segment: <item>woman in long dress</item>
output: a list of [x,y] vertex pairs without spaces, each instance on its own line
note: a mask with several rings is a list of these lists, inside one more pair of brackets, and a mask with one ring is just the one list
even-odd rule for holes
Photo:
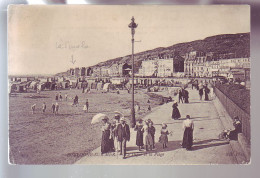
[[141,151],[141,149],[144,145],[143,140],[143,129],[142,131],[143,127],[142,120],[140,119],[136,125],[135,127],[135,131],[137,131],[136,138],[136,144],[139,148],[139,151]]
[[209,101],[209,96],[208,95],[210,91],[208,87],[207,88],[207,84],[204,88],[205,97],[205,101]]
[[111,147],[110,132],[111,126],[109,122],[108,123],[108,119],[107,117],[102,120],[103,124],[102,129],[101,127],[102,133],[101,148],[101,154],[108,153],[110,150],[111,152]]
[[172,106],[173,110],[172,111],[172,119],[174,119],[175,120],[180,118],[181,116],[179,111],[177,102],[175,101]]
[[143,136],[144,134],[144,142],[146,149],[146,151],[148,151],[150,147],[151,151],[152,149],[153,142],[149,127],[148,123],[149,124],[148,120],[147,122],[146,120],[144,127],[143,125],[142,131],[144,132]]
[[184,120],[183,125],[184,132],[183,137],[182,147],[185,148],[187,149],[185,150],[191,150],[191,148],[193,144],[193,135],[194,125],[192,120],[190,120],[190,116],[188,114],[186,117],[186,120]]
[[168,132],[167,125],[163,123],[162,126],[161,132],[161,136],[159,138],[159,142],[163,145],[163,149],[166,148],[167,148],[168,138],[169,130]]

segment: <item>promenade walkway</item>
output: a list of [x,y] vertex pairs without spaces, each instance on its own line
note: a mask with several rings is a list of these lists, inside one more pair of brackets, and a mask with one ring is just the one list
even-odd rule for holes
[[[231,122],[227,123],[223,117],[221,105],[216,104],[214,100],[210,101],[200,101],[197,90],[188,89],[190,96],[190,103],[186,104],[179,103],[179,108],[182,118],[179,120],[175,120],[171,119],[172,103],[165,104],[156,108],[148,115],[144,119],[151,119],[154,123],[156,130],[155,140],[156,140],[155,150],[146,152],[147,151],[139,151],[137,146],[135,145],[136,137],[136,132],[131,129],[131,140],[127,144],[127,159],[122,159],[122,156],[113,153],[101,156],[100,153],[100,147],[94,150],[91,154],[87,155],[75,163],[78,164],[127,164],[125,165],[134,164],[136,165],[141,164],[174,164],[172,165],[181,164],[241,164],[244,160],[244,156],[240,147],[235,140],[233,144],[227,141],[219,140],[218,136],[220,132],[228,127],[231,127]],[[190,115],[194,122],[194,143],[192,151],[188,151],[180,146],[183,134],[182,125],[183,120],[187,114]],[[169,135],[169,139],[168,148],[162,150],[162,145],[158,142],[160,134],[161,124],[162,122],[167,123],[169,131],[172,131],[172,135]]]

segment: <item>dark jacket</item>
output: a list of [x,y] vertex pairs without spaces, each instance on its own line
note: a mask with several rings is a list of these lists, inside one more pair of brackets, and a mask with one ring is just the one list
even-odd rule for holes
[[119,124],[117,128],[117,131],[118,141],[122,142],[123,140],[124,137],[128,142],[130,139],[130,129],[128,124],[125,124],[125,127],[122,126],[122,124]]

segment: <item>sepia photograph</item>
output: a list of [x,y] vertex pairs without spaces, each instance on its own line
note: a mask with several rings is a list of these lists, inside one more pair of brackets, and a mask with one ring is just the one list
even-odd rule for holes
[[8,122],[9,164],[24,165],[172,165],[204,165],[237,164],[247,165],[251,163],[250,70],[250,5],[188,5],[184,6],[172,5],[48,5],[11,5],[8,9],[8,91],[9,117]]

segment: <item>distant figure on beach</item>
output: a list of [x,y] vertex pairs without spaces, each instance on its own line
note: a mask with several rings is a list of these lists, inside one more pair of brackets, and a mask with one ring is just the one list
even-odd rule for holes
[[151,111],[151,106],[149,104],[148,109],[148,111]]
[[59,97],[58,93],[56,93],[55,100],[58,101]]
[[78,104],[78,96],[76,95],[74,99],[74,103],[73,104],[77,106]]
[[36,104],[34,104],[31,106],[32,112],[32,114],[34,114],[36,109]]
[[44,101],[42,107],[42,111],[44,114],[47,107],[45,102]]
[[55,105],[56,104],[52,103],[52,111],[55,115]]
[[203,92],[203,88],[200,88],[199,91],[200,100],[202,100]]
[[183,104],[183,96],[182,89],[179,89],[178,95],[179,99],[179,103],[182,102]]
[[128,124],[126,124],[126,122],[124,118],[122,117],[120,120],[121,123],[118,125],[117,132],[118,140],[120,144],[120,155],[124,154],[123,155],[123,159],[126,159],[126,142],[129,141],[130,141],[130,129]]
[[140,110],[140,106],[141,105],[137,104],[135,106],[135,112],[139,112]]
[[134,130],[137,131],[136,138],[136,144],[139,148],[139,151],[141,151],[141,147],[142,149],[144,145],[143,140],[143,134],[142,127],[143,129],[142,119],[139,119],[136,125]]
[[151,151],[152,150],[153,142],[151,134],[149,127],[149,123],[147,119],[145,122],[145,124],[142,129],[142,130],[144,134],[144,139],[145,147],[146,151],[149,151],[149,147]]
[[183,121],[183,127],[184,131],[182,145],[183,148],[186,148],[186,150],[191,150],[191,148],[193,144],[193,135],[194,125],[192,120],[191,120],[189,115],[187,115],[186,118],[187,119]]
[[55,114],[58,114],[59,109],[59,105],[58,102],[56,102],[55,107]]
[[62,101],[63,97],[62,98],[61,91],[59,95],[60,101]]
[[65,96],[65,100],[66,102],[68,98],[68,94],[66,92]]
[[172,111],[172,119],[176,120],[180,118],[181,116],[179,111],[177,102],[175,100],[172,106],[173,110]]
[[88,111],[89,103],[87,98],[86,102],[86,107],[88,113]]
[[160,134],[159,140],[159,144],[160,142],[163,146],[163,150],[165,148],[167,148],[168,138],[169,130],[168,132],[167,125],[164,123],[162,123],[161,136]]

